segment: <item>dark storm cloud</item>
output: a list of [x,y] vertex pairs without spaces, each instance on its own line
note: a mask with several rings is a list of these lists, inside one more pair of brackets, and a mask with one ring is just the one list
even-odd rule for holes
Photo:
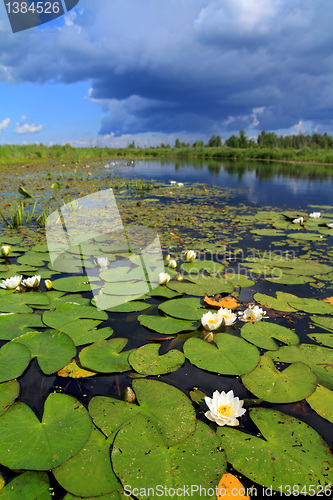
[[[3,80],[15,83],[25,81],[40,83],[48,81],[71,83],[83,80],[91,81],[90,99],[102,106],[105,113],[99,133],[120,135],[153,132],[219,133],[225,136],[235,130],[280,130],[292,127],[302,120],[329,132],[333,131],[332,113],[333,39],[333,1],[243,0],[130,0],[96,1],[81,0],[77,15],[71,14],[63,27],[17,34],[17,39],[1,36],[5,43],[0,51],[0,74]],[[22,45],[26,46],[26,53],[22,55]]]

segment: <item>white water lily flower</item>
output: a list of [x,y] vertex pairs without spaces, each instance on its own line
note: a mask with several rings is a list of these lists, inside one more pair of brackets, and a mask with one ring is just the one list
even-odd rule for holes
[[176,184],[180,187],[184,186],[184,183],[180,182],[179,182]]
[[327,223],[326,226],[330,228],[333,228],[333,222],[329,223]]
[[242,320],[245,321],[250,321],[250,322],[262,320],[266,314],[266,311],[265,311],[257,305],[251,304],[253,305],[249,305],[249,308],[245,310],[242,316]]
[[1,248],[1,253],[4,257],[8,256],[9,252],[10,254],[11,247],[8,245],[3,245]]
[[106,268],[110,265],[110,262],[108,258],[106,257],[98,257],[96,263],[99,266],[97,267]]
[[164,285],[170,281],[170,275],[167,273],[159,273],[157,280],[159,284],[160,285]]
[[175,269],[177,267],[177,263],[175,259],[171,259],[169,262],[169,267]]
[[41,277],[40,275],[36,275],[22,281],[22,283],[25,287],[30,288],[36,288],[38,287],[40,283]]
[[14,289],[18,286],[19,286],[22,280],[22,275],[18,275],[11,278],[5,279],[4,279],[0,285],[0,287],[4,288],[5,289]]
[[304,218],[302,217],[298,218],[297,218],[292,221],[292,222],[296,224],[297,223],[302,223],[304,222]]
[[170,184],[176,184],[176,181],[172,180],[171,179]]
[[186,251],[184,255],[185,255],[185,260],[188,262],[193,262],[195,260],[196,256],[196,252],[192,250],[187,250],[189,251]]
[[210,311],[202,315],[201,322],[203,326],[206,330],[214,330],[218,329],[221,325],[223,321],[223,319],[219,313],[213,313]]
[[233,324],[237,319],[237,314],[232,312],[230,309],[224,308],[222,308],[218,310],[218,314],[222,317],[223,323],[224,325],[229,326]]
[[321,216],[321,212],[313,212],[309,214],[309,217],[314,218],[320,218]]
[[234,396],[233,389],[226,394],[223,390],[220,394],[217,390],[213,394],[213,398],[205,397],[205,401],[209,409],[205,414],[208,419],[215,422],[220,426],[228,425],[231,426],[238,426],[240,422],[236,419],[240,417],[247,411],[243,408],[242,408],[244,401]]

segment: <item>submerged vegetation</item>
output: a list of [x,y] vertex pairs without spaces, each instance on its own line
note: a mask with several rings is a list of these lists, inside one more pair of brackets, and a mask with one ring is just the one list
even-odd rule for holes
[[[332,434],[333,412],[333,266],[333,206],[304,206],[295,210],[233,202],[242,191],[195,183],[159,182],[117,177],[102,164],[50,168],[37,176],[31,166],[20,172],[19,182],[14,172],[3,178],[2,227],[0,234],[0,483],[0,497],[48,499],[103,498],[111,500],[162,498],[186,498],[184,491],[193,499],[217,500],[217,486],[226,487],[230,495],[233,487],[260,498],[265,487],[280,495],[328,496],[333,479]],[[104,212],[90,203],[85,212],[85,196],[113,188],[117,211],[127,239],[112,238],[112,227],[101,233],[95,220],[105,221]],[[57,209],[54,224],[64,231],[65,252],[58,239],[52,253],[46,236],[48,215]],[[148,252],[140,239],[140,226],[159,238],[163,254],[158,266],[155,247],[149,239]],[[80,216],[97,234],[75,232]]]

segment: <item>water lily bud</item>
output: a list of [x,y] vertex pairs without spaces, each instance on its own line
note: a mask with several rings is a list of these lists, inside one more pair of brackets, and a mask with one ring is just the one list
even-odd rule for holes
[[214,334],[212,332],[208,332],[203,338],[203,340],[209,343],[213,342],[214,338]]
[[44,285],[47,290],[51,290],[53,288],[53,284],[51,280],[47,279],[44,281]]
[[169,267],[175,269],[177,267],[177,263],[175,259],[171,259],[169,262]]
[[122,395],[122,400],[129,403],[134,403],[136,398],[135,394],[131,387],[127,386],[123,392]]
[[5,257],[7,257],[10,252],[11,248],[9,245],[3,245],[1,248],[1,254]]
[[170,255],[168,254],[165,258],[166,262],[169,262],[171,259]]
[[177,281],[183,281],[183,275],[180,273],[178,273],[177,278],[176,276]]
[[196,252],[192,250],[189,250],[185,252],[185,259],[187,262],[191,262],[195,260],[196,256]]
[[41,276],[39,275],[35,275],[22,281],[22,284],[27,288],[38,288],[40,283]]
[[159,273],[157,280],[159,285],[164,285],[169,282],[171,277],[170,276],[168,273]]

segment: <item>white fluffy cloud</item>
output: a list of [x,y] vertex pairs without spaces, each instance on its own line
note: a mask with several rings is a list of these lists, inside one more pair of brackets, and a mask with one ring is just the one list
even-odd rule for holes
[[43,129],[43,125],[37,125],[25,123],[21,125],[20,124],[16,124],[14,131],[15,134],[30,134],[39,132]]
[[8,127],[11,121],[10,118],[7,118],[3,119],[0,123],[0,132]]

